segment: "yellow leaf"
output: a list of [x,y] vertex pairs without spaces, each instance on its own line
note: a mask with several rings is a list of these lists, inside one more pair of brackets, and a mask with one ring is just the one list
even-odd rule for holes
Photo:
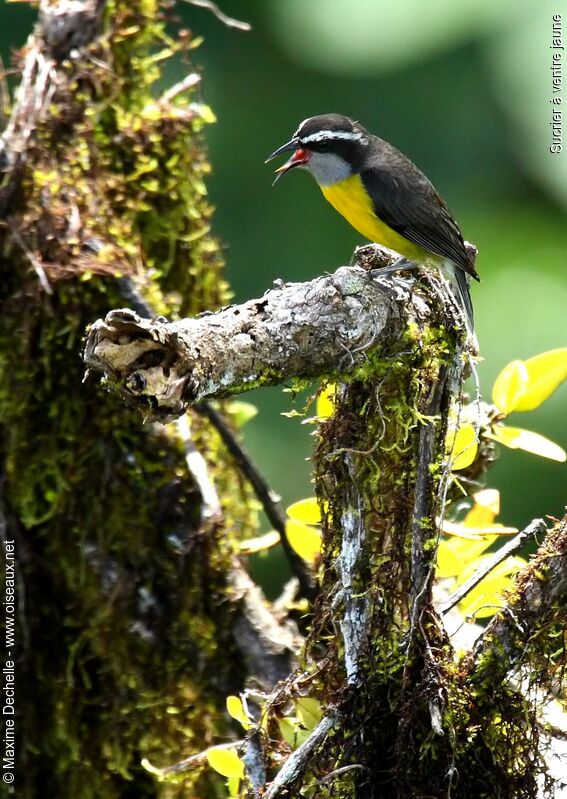
[[526,390],[516,405],[514,411],[529,411],[535,409],[554,393],[561,383],[567,379],[567,348],[561,348],[542,353],[524,361],[528,376]]
[[496,536],[487,535],[486,537],[467,540],[463,538],[453,538],[442,540],[438,548],[437,563],[437,576],[441,578],[450,577],[459,577],[463,575],[471,563],[475,565],[480,554],[492,544]]
[[459,427],[454,435],[451,450],[451,470],[454,471],[464,469],[471,465],[474,461],[478,450],[477,434],[472,424],[468,423],[464,423]]
[[321,550],[321,532],[316,528],[294,520],[289,518],[286,523],[286,529],[287,535],[290,545],[297,554],[309,563],[313,563],[319,555]]
[[336,385],[332,384],[327,384],[320,392],[317,398],[316,409],[316,413],[319,418],[327,418],[333,415],[335,407],[334,399],[336,394]]
[[206,751],[206,756],[210,766],[218,773],[227,778],[242,778],[244,775],[244,764],[234,749],[224,748],[213,748]]
[[152,765],[147,758],[143,758],[141,762],[142,767],[159,781],[161,782],[165,780],[165,777],[162,770]]
[[258,414],[258,408],[251,403],[239,400],[234,400],[226,404],[226,409],[231,416],[236,427],[240,428]]
[[[527,564],[523,558],[517,557],[508,558],[500,564],[464,598],[458,607],[465,616],[474,614],[475,618],[484,618],[494,615],[504,605],[503,594],[513,587],[513,575]],[[463,582],[476,571],[485,559],[493,557],[489,555],[485,555],[470,566],[463,576]]]
[[296,521],[311,525],[316,525],[321,524],[321,514],[318,502],[314,497],[304,499],[300,500],[290,505],[286,510],[288,516],[292,519]]
[[473,497],[475,504],[489,510],[497,516],[500,512],[500,492],[496,489],[486,488],[478,491],[473,495]]
[[295,701],[295,706],[297,715],[301,723],[305,729],[310,731],[314,729],[321,720],[322,715],[320,702],[316,699],[308,697],[301,697]]
[[462,561],[459,556],[450,545],[450,541],[444,540],[439,543],[437,558],[436,577],[443,578],[453,577],[457,575],[462,567]]
[[247,715],[240,697],[235,695],[229,695],[226,700],[226,704],[227,710],[230,716],[241,724],[244,729],[249,729],[251,725],[251,722]]
[[[192,103],[191,106],[192,111],[198,112],[201,120],[208,124],[216,123],[216,116],[210,107],[204,104],[196,103]],[[197,46],[204,40],[200,37],[197,37],[191,42],[192,48]]]
[[477,532],[475,532],[476,528],[467,529],[464,522],[457,522],[444,519],[442,525],[442,532],[449,536],[471,541],[472,540],[479,540],[482,536]]
[[494,384],[492,392],[492,399],[494,404],[500,411],[506,415],[512,412],[516,407],[526,390],[528,381],[528,371],[524,362],[520,360],[515,360],[508,364],[499,374]]
[[518,528],[508,527],[496,522],[483,524],[472,527],[466,519],[463,523],[444,521],[442,529],[445,534],[468,540],[477,540],[489,536],[510,535],[518,532]]
[[479,491],[473,495],[474,505],[465,517],[465,525],[473,527],[477,527],[487,524],[491,524],[500,512],[500,496],[498,490],[486,488]]
[[242,553],[249,555],[264,551],[278,544],[280,540],[280,535],[275,531],[271,531],[263,535],[242,541],[239,545],[239,548]]
[[500,425],[495,425],[490,436],[492,438],[499,443],[512,449],[520,449],[556,461],[563,462],[567,460],[567,455],[561,447],[543,436],[534,432],[519,428]]
[[464,525],[469,528],[476,528],[491,525],[494,521],[496,514],[492,509],[475,503],[465,516],[464,521]]

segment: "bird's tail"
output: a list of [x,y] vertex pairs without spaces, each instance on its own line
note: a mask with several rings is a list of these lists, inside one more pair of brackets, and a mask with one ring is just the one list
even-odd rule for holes
[[456,291],[455,296],[464,313],[465,321],[468,332],[473,337],[475,336],[474,323],[474,313],[469,288],[469,283],[470,279],[464,270],[460,268],[451,261],[446,261],[444,266],[451,284]]

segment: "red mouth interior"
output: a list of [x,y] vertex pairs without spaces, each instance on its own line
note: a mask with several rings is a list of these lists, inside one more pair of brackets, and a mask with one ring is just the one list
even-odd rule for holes
[[308,160],[308,152],[302,148],[298,148],[294,153],[291,159],[293,164],[300,163],[306,163]]
[[291,169],[301,165],[307,164],[309,160],[309,152],[301,148],[297,148],[289,160],[275,170],[276,176],[273,185],[278,181],[281,176]]

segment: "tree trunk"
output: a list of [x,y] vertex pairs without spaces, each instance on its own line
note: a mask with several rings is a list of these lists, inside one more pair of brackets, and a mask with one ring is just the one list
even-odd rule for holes
[[[193,314],[226,302],[220,247],[210,230],[211,209],[203,182],[209,170],[200,130],[211,115],[194,94],[195,74],[156,100],[155,83],[160,74],[154,54],[164,50],[164,13],[156,3],[79,4],[42,4],[38,23],[22,54],[22,80],[2,142],[0,297],[0,522],[8,556],[15,556],[15,641],[17,764],[14,787],[18,797],[148,797],[168,794],[139,764],[143,756],[163,763],[228,733],[223,713],[225,695],[240,688],[249,671],[263,669],[268,684],[290,672],[294,638],[276,621],[252,659],[241,643],[243,625],[259,636],[250,620],[261,601],[240,578],[233,554],[235,533],[254,528],[249,490],[235,471],[219,437],[202,416],[191,414],[191,440],[182,440],[176,427],[146,424],[108,393],[84,383],[80,349],[85,327],[109,308],[139,300],[168,315]],[[204,452],[201,486],[186,465],[186,446]],[[201,490],[207,479],[220,499],[221,514],[207,514]],[[215,783],[193,774],[195,796],[216,797]],[[191,35],[172,50],[190,49]]]
[[[432,595],[437,543],[452,479],[446,442],[450,413],[462,403],[462,379],[474,354],[443,279],[424,270],[412,277],[380,277],[379,270],[392,256],[375,247],[359,250],[356,265],[304,284],[279,286],[259,299],[198,317],[226,301],[218,243],[209,232],[211,211],[202,182],[208,169],[200,132],[211,113],[192,94],[199,77],[192,74],[157,99],[151,93],[162,57],[191,47],[191,35],[174,44],[164,36],[165,12],[155,4],[62,3],[40,7],[40,21],[23,54],[22,82],[1,146],[4,178],[0,191],[2,228],[0,351],[0,521],[18,618],[14,646],[19,760],[15,786],[18,797],[215,797],[227,793],[207,764],[207,747],[236,740],[224,710],[226,696],[249,685],[251,716],[239,747],[246,773],[239,795],[272,799],[276,796],[534,799],[546,771],[536,708],[525,685],[548,689],[565,658],[558,651],[567,594],[567,525],[558,524],[500,613],[465,657],[456,656]],[[255,520],[249,478],[285,539],[285,524],[244,454],[223,408],[206,404],[255,386],[320,378],[338,382],[335,413],[319,427],[314,458],[316,489],[323,513],[323,549],[317,581],[293,560],[304,594],[316,597],[304,646],[287,612],[268,606],[235,555],[239,538],[249,535]],[[85,384],[79,353],[83,331],[91,324],[84,351],[90,374]],[[93,378],[104,371],[106,393]],[[188,421],[161,427],[188,412]]]

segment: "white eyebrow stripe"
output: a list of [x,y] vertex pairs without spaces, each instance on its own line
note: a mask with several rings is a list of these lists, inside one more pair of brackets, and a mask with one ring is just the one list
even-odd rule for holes
[[300,123],[294,135],[294,138],[298,137],[300,132],[302,128],[311,118],[306,118]]
[[301,142],[305,144],[327,140],[348,140],[350,141],[365,140],[365,138],[361,132],[333,131],[320,131],[305,137],[299,136]]

